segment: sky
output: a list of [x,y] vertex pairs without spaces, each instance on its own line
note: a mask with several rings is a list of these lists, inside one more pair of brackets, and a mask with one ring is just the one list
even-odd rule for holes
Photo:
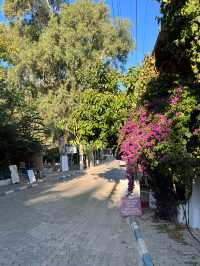
[[155,0],[106,0],[106,3],[111,7],[112,15],[119,16],[123,18],[127,18],[131,21],[132,25],[132,34],[134,41],[135,39],[136,45],[135,50],[131,53],[128,59],[127,67],[135,66],[142,62],[145,54],[151,53],[154,47],[159,31],[159,26],[157,22],[156,17],[160,16],[160,10],[159,3]]
[[[128,18],[132,24],[132,28],[131,32],[134,39],[136,43],[135,51],[131,52],[128,58],[126,69],[132,66],[135,66],[142,62],[145,54],[151,53],[154,47],[158,34],[159,30],[159,26],[156,19],[160,15],[159,8],[159,3],[155,0],[105,0],[106,4],[109,6],[112,16],[116,16],[124,18]],[[1,7],[0,14],[0,21],[3,22],[5,21]],[[0,6],[2,7],[3,0],[0,0]],[[69,0],[70,4],[75,0]]]

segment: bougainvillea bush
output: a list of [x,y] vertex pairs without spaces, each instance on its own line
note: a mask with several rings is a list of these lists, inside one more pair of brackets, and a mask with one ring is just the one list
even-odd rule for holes
[[155,58],[151,56],[145,58],[143,63],[139,68],[130,70],[128,73],[124,83],[136,108],[122,129],[120,142],[122,155],[134,173],[137,165],[148,176],[151,188],[156,198],[157,206],[156,212],[159,217],[172,220],[176,217],[177,207],[180,203],[188,201],[192,192],[192,188],[193,180],[199,179],[200,167],[200,71],[199,49],[200,47],[199,36],[199,13],[200,9],[199,0],[178,1],[166,0],[159,0],[162,15],[159,19],[161,30],[155,51]]
[[[148,164],[149,160],[156,156],[155,155],[154,148],[159,144],[164,143],[169,136],[171,131],[172,120],[166,116],[162,114],[155,114],[153,115],[144,108],[140,108],[131,114],[128,120],[124,125],[121,130],[121,151],[122,159],[126,161],[127,165],[128,165],[127,174],[128,179],[130,179],[130,169],[132,169],[132,175],[137,175],[138,172],[147,173],[148,171]],[[133,190],[134,183],[129,180],[129,193]]]
[[[157,213],[159,217],[172,220],[177,216],[177,207],[180,202],[188,200],[191,194],[192,181],[199,170],[199,140],[200,132],[199,127],[200,123],[200,112],[198,112],[198,101],[193,94],[190,87],[180,85],[171,90],[168,98],[152,101],[147,103],[142,107],[138,108],[132,113],[127,121],[121,129],[121,151],[122,159],[125,160],[128,166],[127,176],[129,180],[129,192],[133,191],[134,185],[130,178],[140,172],[148,176],[151,187],[153,189],[157,202]],[[158,113],[157,108],[159,104],[163,104],[165,100],[165,107],[162,112]],[[196,109],[196,115],[192,113]],[[132,168],[132,175],[130,175],[131,171]]]

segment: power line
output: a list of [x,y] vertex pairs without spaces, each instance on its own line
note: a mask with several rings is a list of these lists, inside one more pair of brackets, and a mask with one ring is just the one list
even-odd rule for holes
[[[134,4],[133,0],[129,0],[129,13],[128,11],[131,21],[131,36],[134,41],[134,45],[135,43],[135,35],[134,37],[135,29],[134,14],[133,9],[134,11]],[[133,50],[130,54],[131,59],[133,59],[135,54],[135,53]]]
[[137,58],[138,46],[138,0],[136,0],[135,3],[135,9],[136,23],[136,60],[137,62]]
[[146,33],[147,33],[146,31],[148,23],[147,14],[147,12],[148,0],[145,0],[144,11],[144,21],[143,19],[144,25],[143,23],[144,27],[143,25],[142,39],[143,37],[142,44],[142,51],[144,55],[144,47],[146,43]]
[[120,0],[118,0],[118,4],[119,14],[120,18],[122,16],[122,12]]
[[[149,2],[150,1],[146,0],[145,7],[145,16],[146,24],[144,28],[144,44],[146,44],[147,38],[147,34],[148,20],[149,20],[148,17],[148,6]],[[143,52],[144,54],[144,51]]]
[[119,14],[117,14],[119,18],[120,15],[119,2],[118,0],[116,1],[117,9],[117,13]]
[[113,17],[115,16],[115,12],[114,7],[113,0],[111,0],[111,5],[112,9]]

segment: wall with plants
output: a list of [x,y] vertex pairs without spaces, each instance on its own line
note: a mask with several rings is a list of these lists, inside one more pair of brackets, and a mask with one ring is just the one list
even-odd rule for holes
[[[177,211],[177,207],[180,203],[185,202],[190,198],[192,191],[192,181],[199,178],[200,155],[199,151],[200,137],[200,104],[199,91],[200,87],[199,80],[200,71],[199,66],[199,23],[200,5],[198,0],[178,1],[160,1],[162,17],[159,19],[161,26],[161,33],[165,33],[165,43],[162,48],[169,55],[168,64],[178,63],[173,73],[155,64],[158,60],[161,64],[162,58],[146,57],[142,65],[137,70],[137,75],[130,75],[131,71],[129,71],[125,80],[125,86],[128,80],[128,88],[135,104],[135,108],[127,121],[121,131],[120,143],[122,156],[132,168],[136,172],[140,171],[148,177],[151,188],[154,192],[157,202],[156,215],[162,218],[170,220],[176,219]],[[186,74],[184,69],[177,67],[181,62],[187,62],[189,71]],[[163,51],[156,53],[158,57]]]

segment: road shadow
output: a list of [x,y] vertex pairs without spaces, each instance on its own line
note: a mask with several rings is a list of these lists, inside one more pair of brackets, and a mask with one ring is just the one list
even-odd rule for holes
[[126,180],[125,175],[125,170],[122,168],[114,168],[112,169],[111,169],[102,173],[99,173],[97,176],[101,178],[103,178],[109,181],[110,182],[114,182],[114,183],[113,187],[108,196],[108,201],[113,202],[112,199],[113,196],[117,190],[118,185],[120,184],[120,180]]
[[99,173],[98,176],[102,178],[106,179],[110,181],[119,182],[121,180],[127,179],[125,177],[125,173],[124,169],[118,168],[114,168],[112,169],[102,173]]

